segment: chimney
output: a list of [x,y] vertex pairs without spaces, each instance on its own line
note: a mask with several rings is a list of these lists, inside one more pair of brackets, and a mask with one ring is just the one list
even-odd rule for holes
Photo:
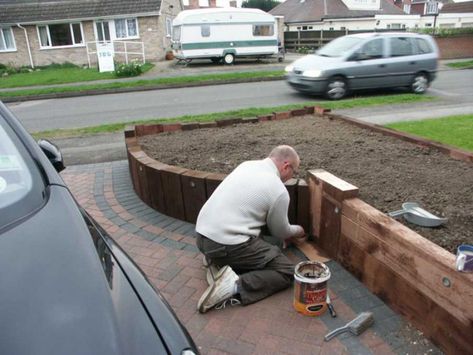
[[209,6],[210,8],[214,8],[218,7],[216,5],[216,0],[209,0]]
[[192,9],[198,9],[199,7],[199,0],[189,0],[189,8]]
[[229,1],[229,6],[232,7],[236,8],[237,6],[237,1],[235,0],[231,0],[233,1]]

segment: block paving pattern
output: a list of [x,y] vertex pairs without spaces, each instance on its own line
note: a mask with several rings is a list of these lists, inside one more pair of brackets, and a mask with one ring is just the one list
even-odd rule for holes
[[[205,314],[199,314],[196,308],[197,302],[207,286],[201,255],[195,245],[194,225],[164,215],[150,208],[137,197],[132,188],[127,160],[97,164],[68,167],[61,175],[76,199],[134,260],[144,272],[149,280],[168,301],[197,344],[202,354],[424,354],[442,354],[439,350],[368,290],[361,283],[334,261],[327,262],[333,276],[328,281],[332,302],[339,317],[333,318],[327,313],[318,317],[310,317],[299,314],[292,308],[293,290],[288,289],[250,306],[237,306],[219,310],[212,310]],[[374,312],[375,325],[358,337],[345,333],[325,343],[323,336],[331,330],[344,325],[362,311]],[[295,262],[306,259],[298,249],[290,248],[286,253]]]

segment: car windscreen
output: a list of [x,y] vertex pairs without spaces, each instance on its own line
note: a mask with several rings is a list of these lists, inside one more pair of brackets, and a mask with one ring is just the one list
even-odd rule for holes
[[27,215],[38,208],[43,204],[45,185],[41,174],[27,150],[8,124],[4,120],[0,119],[0,230],[7,226],[11,223]]
[[349,51],[350,51],[360,43],[363,41],[363,38],[357,37],[351,37],[353,36],[348,37],[340,37],[330,42],[315,53],[320,56],[331,57],[340,57],[345,55]]

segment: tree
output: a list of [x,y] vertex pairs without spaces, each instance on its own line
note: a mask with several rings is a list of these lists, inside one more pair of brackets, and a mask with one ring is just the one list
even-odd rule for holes
[[260,9],[266,12],[268,12],[280,3],[276,0],[245,0],[244,2],[243,0],[241,7],[244,8],[255,8]]

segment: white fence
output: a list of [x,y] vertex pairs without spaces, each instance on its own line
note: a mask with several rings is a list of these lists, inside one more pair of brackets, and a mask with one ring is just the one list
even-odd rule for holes
[[[127,65],[131,57],[141,57],[142,63],[145,63],[145,55],[144,46],[143,42],[133,41],[121,41],[120,40],[107,42],[113,44],[113,51],[114,55],[118,54],[123,56]],[[97,57],[97,45],[106,42],[95,41],[90,42],[86,42],[86,47],[87,53],[88,63],[89,69],[91,66],[91,58]]]

